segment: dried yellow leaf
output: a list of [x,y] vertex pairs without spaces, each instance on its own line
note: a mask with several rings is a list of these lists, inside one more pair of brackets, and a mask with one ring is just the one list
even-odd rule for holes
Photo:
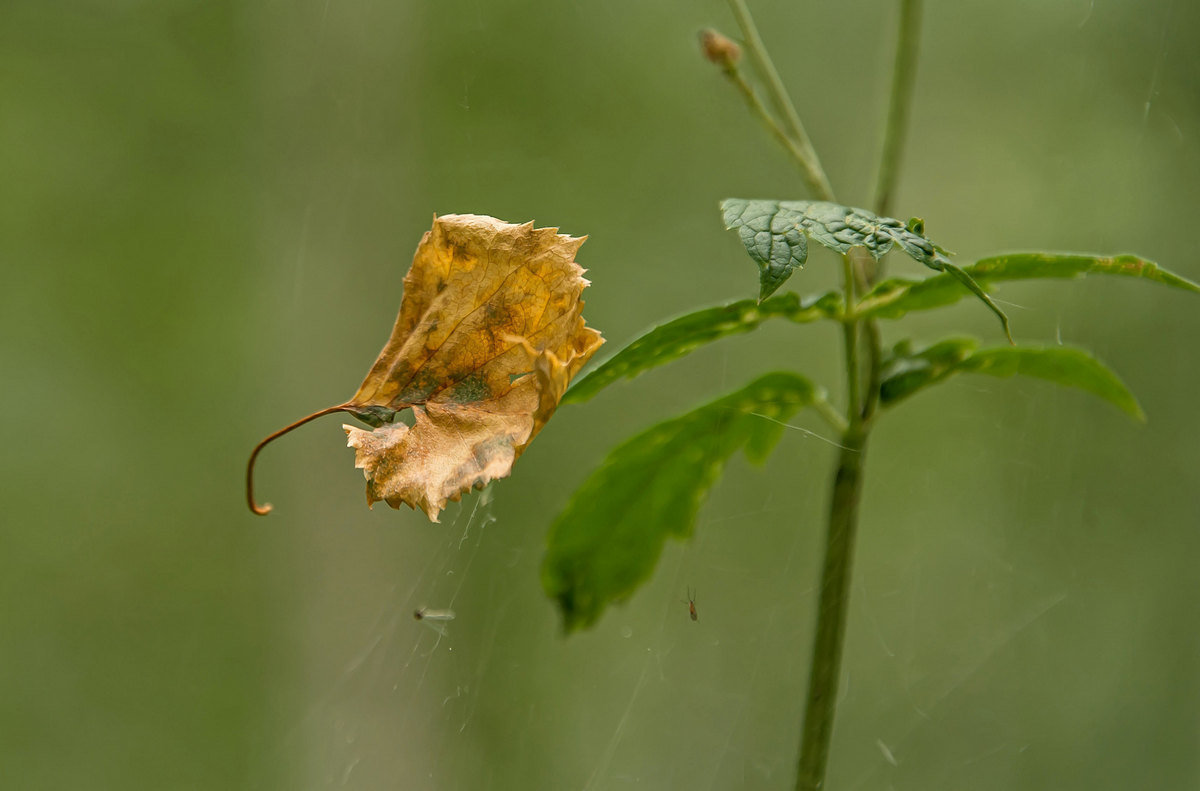
[[[423,236],[404,284],[404,295],[393,333],[353,399],[323,412],[347,411],[376,426],[373,432],[345,425],[349,446],[356,448],[355,464],[366,474],[368,501],[421,508],[434,522],[447,501],[511,473],[511,466],[554,412],[571,379],[603,342],[600,333],[584,325],[581,294],[588,283],[574,257],[584,239],[558,234],[556,229],[505,223],[494,218],[475,215],[447,215],[434,220],[433,228]],[[412,407],[414,425],[390,421],[402,410]],[[252,509],[265,513],[248,495]]]

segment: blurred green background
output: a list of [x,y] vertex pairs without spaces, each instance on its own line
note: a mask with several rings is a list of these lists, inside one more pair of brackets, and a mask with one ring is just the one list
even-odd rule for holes
[[[0,465],[0,787],[17,789],[779,789],[792,787],[831,446],[789,431],[765,471],[736,460],[702,512],[694,542],[669,546],[652,581],[590,633],[564,640],[537,578],[546,528],[571,491],[619,438],[776,367],[791,366],[840,389],[838,333],[831,326],[775,326],[719,344],[558,414],[508,479],[448,510],[438,526],[411,512],[364,508],[363,482],[334,417],[271,446],[259,464],[260,497],[277,505],[270,518],[252,517],[242,502],[243,462],[261,435],[353,393],[391,329],[412,251],[434,213],[475,212],[591,235],[578,260],[591,271],[586,318],[618,348],[664,316],[756,293],[756,271],[715,210],[723,196],[805,198],[798,175],[695,46],[700,27],[735,28],[723,2],[381,2],[377,0],[6,0],[0,7]],[[1035,382],[964,378],[899,407],[873,439],[829,788],[1015,789],[1182,788],[1200,785],[1200,490],[1198,300],[1151,284],[1098,279],[1005,287],[1001,292],[1020,340],[1056,339],[1091,349],[1126,378],[1151,418],[1142,428],[1102,402]],[[1030,248],[1139,253],[1194,279],[1200,167],[1200,10],[1181,0],[930,1],[897,216],[922,215],[931,236],[967,262],[987,253]],[[891,56],[894,2],[751,3],[842,200],[865,205],[874,173]],[[995,319],[972,301],[886,329],[929,341],[956,329],[1001,342]],[[836,284],[835,258],[819,250],[788,287],[810,293]],[[416,606],[453,607],[458,616],[441,635],[410,616]],[[686,588],[696,589],[699,622],[687,619]]]

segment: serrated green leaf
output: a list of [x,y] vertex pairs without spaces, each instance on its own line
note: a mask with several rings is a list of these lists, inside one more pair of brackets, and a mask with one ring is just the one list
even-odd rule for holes
[[684,356],[701,346],[729,336],[752,331],[768,318],[784,318],[797,323],[807,323],[823,318],[838,318],[843,308],[840,292],[830,292],[823,295],[801,298],[793,293],[782,294],[760,302],[750,299],[696,311],[676,318],[645,333],[572,385],[563,398],[562,403],[578,403],[588,400],[610,384],[622,378],[633,378],[645,371]]
[[738,231],[741,241],[760,268],[760,299],[764,299],[772,293],[805,262],[807,255],[805,235],[837,253],[844,254],[854,247],[863,247],[877,260],[895,246],[926,266],[941,272],[949,262],[941,249],[921,233],[923,225],[920,221],[908,224],[894,218],[880,217],[866,210],[823,201],[793,201],[753,200],[730,198],[721,203],[726,228]]
[[[1021,253],[986,258],[963,269],[980,287],[1007,281],[1045,278],[1064,279],[1080,278],[1093,274],[1140,278],[1192,292],[1200,292],[1200,285],[1172,273],[1145,259],[1130,255],[1110,257],[1077,254]],[[882,281],[858,305],[858,315],[875,318],[896,319],[911,311],[932,309],[952,304],[967,295],[962,286],[949,272],[922,280],[898,278]]]
[[1059,385],[1078,388],[1104,399],[1140,422],[1146,418],[1136,399],[1116,374],[1086,351],[1068,347],[1004,347],[976,350],[976,341],[956,337],[915,352],[899,346],[885,364],[884,374],[880,387],[880,400],[885,405],[891,405],[929,386],[961,373],[979,373],[997,377],[1028,376],[1043,379]]
[[778,201],[727,199],[721,205],[725,227],[730,230],[737,230],[741,241],[753,260],[758,264],[760,271],[760,302],[770,296],[789,278],[794,270],[803,266],[807,257],[807,242],[803,231],[798,225],[778,216]]
[[818,393],[807,379],[791,373],[771,373],[752,382],[744,388],[679,417],[658,424],[629,439],[613,450],[575,493],[550,530],[542,574],[544,591],[559,604],[567,631],[590,626],[598,620],[607,605],[630,595],[652,572],[667,536],[683,539],[691,535],[698,509],[731,455],[741,447],[753,461],[763,461],[783,431],[782,421],[813,401]]
[[896,246],[915,260],[936,271],[946,273],[976,295],[1000,320],[1008,339],[1012,342],[1007,316],[970,274],[952,264],[943,249],[924,236],[924,222],[915,218],[906,223],[894,218],[878,216],[867,210],[824,201],[788,201],[732,199],[721,202],[726,229],[736,229],[743,244],[760,269],[760,301],[770,295],[805,262],[807,255],[806,235],[829,249],[844,255],[855,247],[863,247],[877,260]]

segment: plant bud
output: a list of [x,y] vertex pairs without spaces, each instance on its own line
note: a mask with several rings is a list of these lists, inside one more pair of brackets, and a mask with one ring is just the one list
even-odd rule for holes
[[700,34],[700,42],[703,55],[712,63],[728,68],[737,64],[741,56],[740,47],[732,40],[720,33],[712,29],[705,29]]

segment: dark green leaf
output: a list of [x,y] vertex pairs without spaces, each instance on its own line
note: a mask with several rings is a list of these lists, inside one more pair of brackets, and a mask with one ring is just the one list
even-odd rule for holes
[[881,402],[887,405],[893,404],[924,388],[960,373],[976,373],[999,377],[1028,376],[1087,391],[1111,403],[1137,420],[1144,420],[1145,416],[1135,398],[1120,379],[1108,368],[1084,350],[1066,347],[1005,347],[977,350],[975,340],[958,338],[944,341],[913,353],[903,345],[898,346],[885,362],[885,369],[880,391]]
[[823,201],[788,201],[727,199],[720,204],[727,229],[736,229],[743,244],[760,269],[760,301],[770,295],[805,262],[807,255],[806,235],[829,249],[844,255],[855,247],[863,247],[877,260],[896,246],[915,260],[936,271],[943,272],[967,288],[998,316],[1007,336],[1012,340],[1007,317],[970,275],[950,262],[943,249],[924,236],[924,222],[916,217],[907,223],[894,218],[878,216],[866,210]]
[[880,386],[880,401],[886,405],[896,402],[934,383],[941,381],[953,373],[956,366],[971,354],[978,346],[978,341],[972,338],[950,338],[913,352],[908,341],[901,342],[883,362],[883,375]]
[[[1096,274],[1141,278],[1188,291],[1200,292],[1200,286],[1159,267],[1155,263],[1130,255],[1111,257],[1072,254],[1022,253],[987,258],[963,269],[977,284],[984,286],[1007,281],[1046,278],[1071,279]],[[952,304],[968,294],[950,272],[922,280],[896,278],[880,282],[859,304],[859,314],[867,317],[896,319],[911,311],[936,308]]]
[[550,530],[542,577],[544,589],[558,604],[568,631],[593,625],[609,603],[627,597],[651,574],[667,537],[685,538],[691,535],[698,508],[722,471],[726,460],[741,447],[752,461],[764,461],[783,429],[782,421],[815,399],[817,392],[808,380],[789,372],[764,375],[738,391],[681,416],[656,425],[619,445],[577,490]]
[[571,386],[561,403],[576,403],[588,400],[604,388],[621,378],[633,378],[642,372],[686,355],[700,346],[728,336],[752,331],[769,318],[781,317],[797,323],[806,323],[822,318],[836,318],[842,312],[842,300],[839,292],[801,299],[794,293],[781,294],[761,302],[752,299],[696,311],[674,319],[647,332]]
[[728,199],[721,204],[725,225],[728,230],[736,229],[743,244],[760,269],[760,300],[764,300],[777,290],[790,276],[794,270],[803,266],[807,257],[807,242],[803,231],[798,225],[778,216],[778,203],[771,201]]
[[940,272],[949,262],[942,250],[922,234],[923,224],[919,221],[907,224],[894,218],[880,217],[866,210],[823,201],[792,201],[731,199],[723,200],[721,206],[726,227],[738,231],[741,241],[760,268],[760,299],[764,299],[776,290],[795,270],[803,265],[807,256],[805,235],[839,254],[845,254],[853,247],[863,247],[877,260],[895,245],[916,260]]
[[965,287],[985,304],[1000,320],[1004,332],[1011,345],[1015,345],[1010,329],[1008,317],[975,280],[967,272],[953,264],[947,263],[943,265],[945,273]]

